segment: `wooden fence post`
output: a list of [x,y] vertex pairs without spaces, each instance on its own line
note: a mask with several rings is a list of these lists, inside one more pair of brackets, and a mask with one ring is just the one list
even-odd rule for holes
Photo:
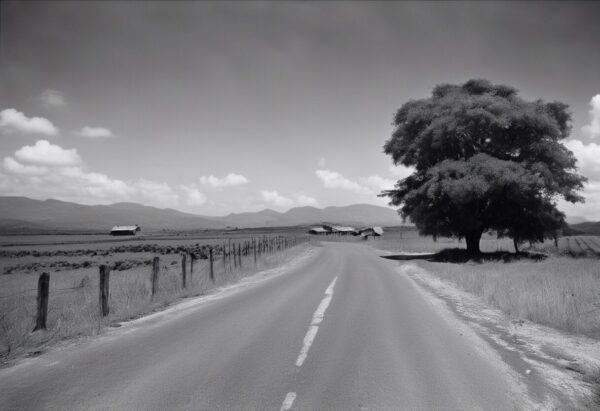
[[109,288],[110,268],[106,265],[100,265],[99,270],[99,297],[101,317],[106,317],[109,313]]
[[214,275],[213,256],[213,251],[212,246],[210,249],[209,247],[209,251],[210,269],[210,278],[214,283]]
[[182,254],[182,269],[181,273],[182,277],[182,288],[186,289],[186,265],[187,261],[186,254]]
[[233,250],[233,258],[234,268],[237,268],[237,264],[236,249],[235,245],[234,243]]
[[239,242],[238,247],[238,258],[239,266],[241,269],[242,265],[242,254],[241,245]]
[[37,303],[37,311],[36,324],[33,332],[41,329],[46,329],[47,316],[48,308],[49,284],[49,275],[46,271],[40,275],[38,282]]
[[257,254],[256,245],[256,241],[253,237],[252,242],[252,243],[254,258],[254,264],[256,267],[257,263]]
[[226,251],[225,244],[223,244],[223,263],[224,273],[226,273]]
[[152,277],[152,285],[151,289],[152,291],[152,295],[155,295],[157,291],[158,285],[158,280],[160,263],[160,259],[159,257],[155,257],[153,258]]
[[231,245],[231,238],[229,238],[228,241],[228,254],[229,266],[231,269],[231,250],[232,252]]

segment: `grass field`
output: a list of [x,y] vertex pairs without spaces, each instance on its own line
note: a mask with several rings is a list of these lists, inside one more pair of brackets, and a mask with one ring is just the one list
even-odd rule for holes
[[[525,243],[521,249],[547,253],[549,257],[542,261],[520,260],[509,262],[488,262],[460,264],[419,261],[419,264],[438,277],[455,284],[460,288],[481,297],[490,305],[500,309],[514,318],[529,320],[565,331],[600,338],[600,262],[598,258],[600,249],[600,237],[591,236],[559,237],[558,248],[553,240],[530,247]],[[406,253],[436,252],[446,248],[465,248],[465,244],[455,239],[441,238],[435,241],[430,237],[421,237],[414,231],[387,230],[383,237],[371,239],[364,242],[378,249]],[[514,251],[511,239],[498,239],[488,235],[481,239],[481,248],[483,252]]]
[[[5,275],[0,275],[0,358],[9,358],[25,351],[30,351],[47,343],[74,336],[96,334],[105,326],[124,319],[133,318],[168,304],[178,298],[203,294],[216,287],[231,283],[258,271],[279,266],[303,251],[306,237],[294,231],[286,232],[276,231],[268,233],[243,233],[230,237],[221,236],[203,237],[174,236],[170,238],[141,238],[113,241],[109,238],[70,237],[66,248],[64,238],[44,236],[21,237],[19,246],[0,246],[0,268]],[[284,248],[273,242],[272,247],[257,254],[256,264],[252,250],[236,259],[223,257],[223,245],[228,252],[229,240],[235,245],[241,245],[252,238],[263,239],[276,238],[285,234],[287,239],[295,238],[297,246]],[[37,284],[40,272],[50,272],[50,282],[48,321],[48,331],[32,333],[35,324]],[[110,315],[104,318],[99,315],[98,289],[100,263],[111,267],[110,286]],[[154,256],[160,257],[160,270],[157,295],[151,296],[151,263]],[[214,247],[213,270],[215,281],[209,280],[210,263],[207,257],[207,244]],[[186,253],[187,287],[182,289],[182,253]],[[197,255],[192,268],[189,253]]]
[[443,279],[458,285],[461,289],[482,297],[489,305],[500,309],[515,319],[524,319],[565,331],[600,338],[600,265],[598,259],[588,258],[552,257],[540,262],[522,261],[509,263],[489,262],[478,264],[458,264],[423,262],[418,263],[430,272]]
[[[241,268],[232,265],[231,260],[224,265],[218,247],[228,246],[230,239],[235,244],[254,238],[268,238],[281,235],[314,241],[349,241],[387,251],[403,253],[426,253],[455,248],[465,248],[465,244],[457,239],[422,237],[415,230],[387,229],[384,236],[363,240],[358,237],[307,237],[302,230],[243,230],[175,235],[156,234],[124,239],[105,236],[0,236],[0,301],[0,355],[5,357],[60,339],[78,335],[93,335],[112,322],[141,315],[182,297],[203,294],[209,290],[260,270],[281,264],[301,252],[301,246],[259,256],[256,267],[252,255],[244,256]],[[600,238],[589,236],[559,238],[558,245],[548,242],[530,247],[523,245],[522,249],[548,253],[549,257],[544,261],[487,262],[463,264],[420,262],[427,270],[467,291],[482,297],[490,305],[501,309],[513,317],[526,319],[567,331],[600,338],[600,262],[598,258]],[[35,319],[37,282],[40,272],[50,272],[49,332],[31,333]],[[102,319],[98,313],[98,268],[99,264],[108,264],[112,270],[110,282],[110,316]],[[481,249],[485,252],[514,252],[512,241],[485,234],[481,241]],[[193,273],[188,259],[188,288],[181,288],[181,252],[196,254]],[[155,255],[161,258],[158,294],[151,296],[151,260]],[[207,245],[216,246],[214,268],[216,283],[208,279],[209,264],[206,255]]]

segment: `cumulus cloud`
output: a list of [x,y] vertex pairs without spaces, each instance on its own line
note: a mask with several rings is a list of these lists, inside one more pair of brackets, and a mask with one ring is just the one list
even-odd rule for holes
[[135,191],[134,198],[138,201],[145,204],[152,204],[164,207],[173,207],[178,205],[180,197],[170,185],[166,183],[153,181],[144,179],[140,179],[131,184],[131,185]]
[[102,138],[115,137],[112,131],[106,128],[102,127],[92,127],[86,126],[79,130],[76,134],[82,137],[91,138]]
[[4,168],[9,172],[14,174],[31,175],[45,175],[48,171],[47,167],[42,167],[34,165],[25,165],[20,163],[12,157],[5,157],[3,161]]
[[196,186],[192,185],[180,185],[180,189],[184,192],[186,204],[190,206],[199,206],[204,204],[207,202],[207,198],[205,194],[200,191]]
[[16,132],[26,134],[40,134],[48,136],[56,136],[59,132],[57,128],[47,119],[40,117],[29,117],[13,108],[10,108],[0,111],[0,130],[8,134]]
[[291,207],[294,203],[292,199],[280,195],[277,191],[273,191],[263,190],[261,193],[263,199],[266,203],[271,204],[279,208],[286,208]]
[[84,203],[110,202],[130,200],[135,192],[134,188],[120,180],[111,178],[101,173],[88,172],[79,166],[37,166],[21,164],[12,157],[6,157],[3,163],[4,169],[7,173],[4,190],[7,194],[34,197],[53,198]]
[[591,138],[595,138],[600,136],[600,94],[596,94],[591,100],[589,104],[590,104],[591,108],[589,112],[590,118],[590,123],[582,127],[582,132],[586,135]]
[[282,209],[294,207],[299,206],[317,206],[318,202],[315,198],[308,196],[302,193],[295,193],[290,197],[286,197],[280,194],[277,191],[263,190],[261,192],[262,199],[267,205]]
[[399,179],[403,179],[407,177],[412,174],[415,170],[414,167],[407,167],[402,165],[398,165],[396,166],[390,166],[389,169],[390,173],[396,178]]
[[361,194],[373,194],[373,190],[357,182],[350,180],[346,178],[341,174],[337,172],[323,169],[316,170],[317,177],[322,181],[325,188],[340,189],[355,192]]
[[181,204],[180,199],[184,197],[187,205],[199,205],[206,200],[199,191],[190,187],[175,189],[166,183],[142,179],[128,182],[110,177],[104,174],[87,170],[84,163],[75,149],[66,149],[49,143],[45,140],[41,140],[30,146],[24,146],[12,155],[4,158],[2,163],[3,173],[0,173],[0,187],[5,195],[20,195],[38,198],[53,198],[87,204],[108,203],[123,201],[133,201],[160,207],[176,207]]
[[383,190],[389,190],[394,188],[395,182],[394,180],[382,177],[378,175],[374,175],[363,179],[363,183],[374,191],[379,192]]
[[207,185],[214,188],[219,188],[242,185],[246,184],[250,181],[244,176],[239,174],[232,173],[228,173],[225,177],[221,178],[216,177],[212,175],[208,176],[201,176],[200,181],[203,185]]
[[585,144],[579,140],[570,140],[564,143],[566,147],[573,152],[578,161],[579,172],[585,176],[590,180],[600,181],[600,144],[593,143]]
[[15,152],[15,157],[21,162],[39,165],[71,166],[81,163],[81,158],[75,149],[64,149],[57,145],[52,144],[46,140],[39,140],[32,146],[25,146]]
[[296,205],[301,206],[317,206],[318,202],[315,198],[305,195],[301,193],[295,193],[294,195],[293,193],[294,202]]
[[590,180],[584,185],[583,195],[586,199],[585,203],[572,204],[564,201],[559,201],[559,209],[567,213],[567,215],[584,217],[591,220],[596,220],[600,219],[600,144],[593,143],[585,144],[579,140],[570,140],[564,143],[567,148],[573,152],[578,161],[578,172],[586,177]]
[[40,96],[40,100],[44,106],[49,107],[62,107],[66,106],[66,100],[63,93],[59,91],[51,89],[46,89]]

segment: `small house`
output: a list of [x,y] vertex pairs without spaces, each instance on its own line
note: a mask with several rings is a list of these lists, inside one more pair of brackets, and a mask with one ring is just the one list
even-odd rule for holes
[[356,235],[359,233],[352,227],[344,226],[332,225],[334,226],[327,225],[323,225],[323,229],[324,228],[329,231],[329,233],[333,234],[342,235]]
[[141,231],[141,229],[137,224],[133,226],[115,226],[111,229],[110,234],[110,235],[115,236],[119,236],[136,235],[137,232]]
[[368,227],[360,230],[360,236],[365,239],[366,239],[370,236],[375,237],[382,236],[384,232],[382,228],[380,227]]

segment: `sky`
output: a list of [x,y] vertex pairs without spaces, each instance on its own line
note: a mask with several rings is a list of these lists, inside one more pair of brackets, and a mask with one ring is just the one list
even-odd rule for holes
[[281,211],[297,206],[336,206],[356,203],[387,204],[377,194],[411,171],[394,165],[381,149],[391,134],[393,113],[407,100],[428,97],[435,85],[484,78],[516,87],[524,99],[558,100],[570,105],[574,129],[565,144],[578,156],[580,172],[590,179],[583,193],[587,203],[578,205],[560,203],[560,209],[571,215],[600,220],[600,24],[600,4],[592,2],[466,2],[279,2],[75,2],[10,2],[0,2],[0,195],[20,195],[40,199],[53,198],[87,204],[107,204],[126,201],[208,215],[221,215],[269,208]]

